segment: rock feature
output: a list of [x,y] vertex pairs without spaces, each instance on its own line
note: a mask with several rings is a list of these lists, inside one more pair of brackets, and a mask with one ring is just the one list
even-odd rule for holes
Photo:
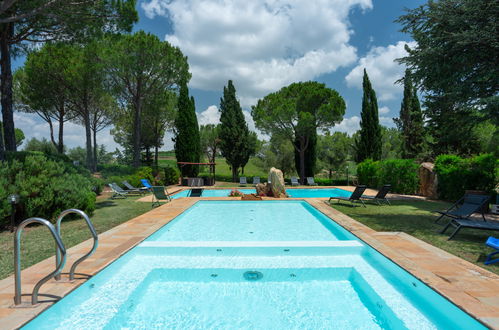
[[284,198],[288,197],[285,190],[285,184],[283,175],[281,170],[272,167],[269,172],[270,188],[272,192],[272,195],[277,198]]
[[262,200],[262,197],[259,196],[255,194],[244,194],[241,198],[241,200]]
[[438,184],[438,180],[436,172],[434,170],[434,164],[429,162],[422,162],[418,170],[419,182],[419,187],[418,194],[427,197],[436,199],[438,196],[438,190],[437,192]]
[[271,192],[270,185],[269,185],[266,183],[258,183],[260,184],[256,184],[255,189],[256,187],[256,195],[261,196],[269,196],[270,192]]

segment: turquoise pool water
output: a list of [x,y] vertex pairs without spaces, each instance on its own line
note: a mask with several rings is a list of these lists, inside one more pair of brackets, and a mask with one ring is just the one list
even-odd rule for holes
[[[316,188],[292,188],[286,190],[287,194],[291,197],[296,198],[318,198],[341,197],[349,197],[351,194],[351,192],[342,189],[334,188],[314,189]],[[232,189],[204,189],[201,197],[227,197],[230,193]],[[188,197],[191,190],[184,190],[172,196],[173,199],[183,197]],[[238,188],[236,189],[245,194],[249,194],[256,193],[256,190],[252,188],[251,189],[243,188]]]
[[[197,329],[455,329],[486,329],[481,324],[338,225],[328,227],[320,213],[302,201],[271,202],[202,201],[164,227],[25,326],[26,329],[162,329],[166,328]],[[295,231],[293,235],[267,240],[270,236],[263,235],[252,241],[247,240],[247,225],[228,229],[241,218],[250,218],[256,209],[267,209],[286,214],[278,222],[282,227],[279,231]],[[210,224],[197,233],[197,237],[185,236],[184,222],[193,227],[212,215],[215,209],[226,210],[208,220]],[[255,231],[265,231],[272,217],[255,225]],[[302,236],[293,227],[297,226],[308,234]],[[275,227],[268,230],[277,235]],[[235,214],[232,206],[239,206]],[[316,228],[309,232],[307,226]]]

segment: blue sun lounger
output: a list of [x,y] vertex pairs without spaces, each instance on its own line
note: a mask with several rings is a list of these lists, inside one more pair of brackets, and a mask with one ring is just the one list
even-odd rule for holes
[[499,262],[499,257],[493,259],[492,257],[495,255],[499,254],[499,239],[494,237],[489,237],[485,243],[486,245],[495,249],[496,250],[488,255],[487,254],[487,258],[484,263],[485,263],[485,265],[493,264],[494,263]]

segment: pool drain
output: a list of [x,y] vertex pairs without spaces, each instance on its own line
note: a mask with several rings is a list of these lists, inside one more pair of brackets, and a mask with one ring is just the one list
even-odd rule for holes
[[262,277],[263,279],[263,274],[261,272],[257,271],[248,271],[243,274],[243,276],[244,278],[249,281],[253,281],[260,280]]

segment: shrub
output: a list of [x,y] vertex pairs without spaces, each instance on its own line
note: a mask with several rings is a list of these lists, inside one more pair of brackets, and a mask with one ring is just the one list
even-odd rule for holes
[[168,166],[164,168],[164,185],[170,185],[177,184],[179,179],[179,173],[175,168]]
[[103,164],[98,166],[98,169],[101,173],[102,177],[106,179],[112,176],[117,176],[124,177],[131,174],[135,173],[136,169],[134,167],[126,165],[114,164]]
[[371,159],[367,159],[357,165],[357,175],[359,183],[360,184],[366,185],[370,187],[376,187],[378,186],[380,170],[380,161],[374,161]]
[[380,161],[373,161],[368,159],[358,164],[357,169],[357,174],[359,182],[373,188],[378,188],[385,184],[392,184],[392,192],[407,194],[415,194],[418,188],[419,180],[417,171],[419,166],[413,160],[407,159],[392,159]]
[[43,155],[27,155],[23,162],[16,160],[9,162],[3,162],[0,167],[0,212],[0,224],[5,224],[6,217],[10,215],[10,206],[4,202],[10,194],[20,194],[20,203],[17,209],[16,218],[20,220],[35,216],[53,220],[61,211],[71,208],[78,208],[90,214],[95,208],[95,194],[92,190],[93,186],[92,179],[77,173],[76,169],[69,167],[65,163],[51,160]]
[[438,192],[440,198],[448,200],[455,200],[459,198],[464,194],[465,190],[478,190],[493,193],[493,188],[499,177],[498,173],[499,165],[499,161],[491,154],[485,154],[466,159],[453,155],[441,155],[436,158],[435,165],[435,170],[438,176]]

